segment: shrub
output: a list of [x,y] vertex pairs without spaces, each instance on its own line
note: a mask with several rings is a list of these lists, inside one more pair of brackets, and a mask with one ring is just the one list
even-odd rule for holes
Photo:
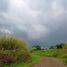
[[41,50],[41,46],[37,45],[35,45],[33,46],[31,47],[37,50]]
[[58,49],[62,49],[64,47],[65,43],[60,43],[62,44],[57,44],[55,47]]
[[26,47],[26,43],[23,41],[22,41],[19,39],[12,37],[1,37],[0,40],[0,60],[5,63],[11,63],[18,60],[27,61],[30,57],[30,55]]
[[50,46],[49,50],[50,49],[54,49],[54,46]]
[[31,49],[30,50],[31,53],[35,51],[42,50],[41,47],[42,46],[37,45],[33,45]]

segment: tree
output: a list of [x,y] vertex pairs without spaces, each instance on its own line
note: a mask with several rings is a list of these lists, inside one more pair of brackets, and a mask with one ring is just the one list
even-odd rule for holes
[[60,49],[62,49],[63,48],[65,44],[63,43],[59,44],[58,43],[55,47],[55,48]]
[[52,46],[48,49],[54,49],[54,46]]
[[31,47],[34,48],[36,50],[41,50],[41,46],[37,45],[35,45]]

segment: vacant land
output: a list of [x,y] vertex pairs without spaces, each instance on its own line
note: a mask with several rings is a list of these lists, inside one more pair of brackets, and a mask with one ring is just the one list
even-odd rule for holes
[[43,56],[39,59],[41,60],[36,64],[35,64],[31,67],[66,67],[63,63],[54,58],[51,58]]

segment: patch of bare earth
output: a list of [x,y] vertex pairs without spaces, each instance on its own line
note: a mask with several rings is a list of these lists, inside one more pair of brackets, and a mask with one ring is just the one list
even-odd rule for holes
[[32,65],[32,67],[67,67],[67,66],[66,66],[61,62],[54,58],[45,57],[41,57],[39,62],[36,64]]

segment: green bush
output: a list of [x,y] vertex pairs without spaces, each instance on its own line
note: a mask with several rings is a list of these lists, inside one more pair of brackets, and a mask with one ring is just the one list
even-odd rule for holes
[[33,45],[32,48],[33,49],[37,50],[41,50],[41,46],[37,45]]
[[17,61],[17,60],[26,61],[30,58],[30,55],[26,47],[26,43],[23,41],[19,39],[12,37],[1,37],[0,40],[0,61],[1,61],[5,63],[11,63]]

